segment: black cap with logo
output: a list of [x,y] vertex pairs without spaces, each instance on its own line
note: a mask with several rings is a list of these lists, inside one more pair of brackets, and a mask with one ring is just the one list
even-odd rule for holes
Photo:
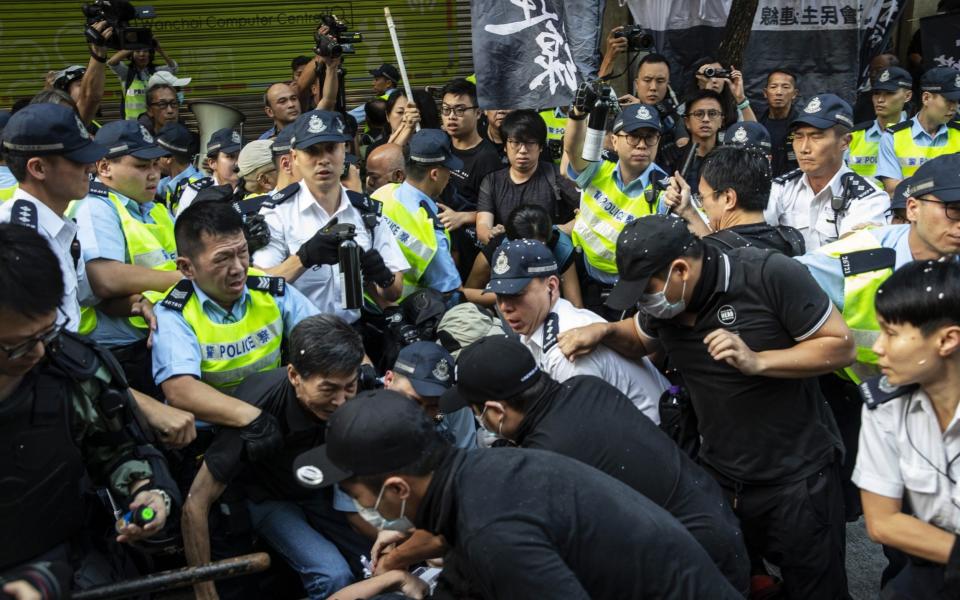
[[538,240],[522,239],[506,241],[494,252],[491,268],[491,278],[483,293],[491,292],[496,294],[513,295],[521,293],[533,278],[558,275],[558,268],[555,256],[547,246]]
[[920,166],[910,178],[908,193],[910,197],[919,198],[926,195],[935,195],[938,200],[945,203],[960,202],[960,154],[948,154],[931,159]]
[[419,341],[404,347],[399,353],[392,370],[408,378],[418,395],[425,397],[439,397],[450,388],[453,383],[454,371],[454,358],[441,346],[433,342]]
[[242,147],[242,139],[240,133],[230,128],[224,128],[216,131],[212,134],[208,142],[206,149],[207,156],[214,156],[221,152],[228,154],[239,152]]
[[892,92],[901,89],[912,90],[913,80],[910,74],[904,69],[895,66],[885,68],[878,73],[871,83],[871,87],[872,91],[888,91]]
[[824,93],[813,96],[800,111],[790,124],[791,128],[800,125],[809,125],[819,129],[827,129],[836,125],[840,125],[852,128],[854,126],[853,119],[853,111],[850,104],[835,94]]
[[292,149],[304,149],[318,143],[329,142],[345,142],[350,140],[343,118],[339,113],[322,110],[313,110],[300,115],[294,123],[287,127],[293,129],[291,143]]
[[935,67],[924,73],[921,79],[921,90],[943,95],[947,99],[953,101],[960,101],[960,71],[950,67]]
[[123,120],[108,123],[99,129],[95,138],[97,142],[108,148],[106,158],[113,158],[128,155],[147,160],[169,155],[170,151],[157,145],[155,138],[142,124],[135,120]]
[[514,396],[524,391],[538,381],[542,373],[531,353],[518,339],[504,335],[495,335],[482,338],[463,349],[458,357],[456,372],[456,385],[441,397],[440,407],[443,412],[448,414],[471,404],[481,404],[488,400],[503,400]]
[[84,164],[96,162],[106,154],[106,148],[94,141],[74,110],[62,105],[47,103],[30,104],[12,115],[3,128],[3,149],[8,153],[24,156],[59,155],[75,162]]

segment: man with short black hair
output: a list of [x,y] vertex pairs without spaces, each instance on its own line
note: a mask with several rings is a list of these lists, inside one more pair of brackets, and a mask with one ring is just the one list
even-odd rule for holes
[[[665,511],[624,484],[577,461],[539,450],[496,449],[485,451],[454,450],[438,436],[431,421],[414,401],[392,391],[364,392],[339,409],[330,420],[325,445],[300,456],[294,465],[302,485],[322,488],[337,483],[356,500],[361,516],[380,529],[407,533],[416,527],[445,538],[450,547],[444,561],[445,569],[460,571],[474,594],[489,600],[552,598],[606,600],[643,597],[700,598],[742,598],[723,577],[693,537]],[[602,549],[616,549],[616,561]]]
[[[360,556],[368,551],[374,532],[358,515],[349,497],[338,490],[305,490],[294,477],[293,461],[302,453],[323,443],[329,417],[357,392],[358,370],[365,355],[359,334],[343,321],[330,315],[316,315],[303,320],[290,332],[290,364],[250,376],[234,392],[234,396],[275,417],[284,440],[276,453],[257,461],[245,455],[242,429],[221,428],[203,456],[203,461],[184,506],[182,527],[188,564],[201,565],[211,561],[211,550],[207,522],[210,508],[230,484],[241,491],[255,532],[281,554],[298,573],[310,599],[323,599],[354,580],[360,569]],[[198,599],[214,598],[214,585],[208,582],[194,586]]]
[[144,126],[151,135],[155,135],[168,123],[178,122],[179,116],[179,110],[180,102],[175,88],[168,84],[161,83],[152,86],[147,90],[145,95],[147,106],[146,112],[137,119],[138,123]]
[[872,107],[876,118],[854,125],[847,162],[851,169],[864,176],[871,177],[877,173],[879,147],[883,133],[890,127],[908,119],[903,107],[912,97],[913,80],[907,71],[898,67],[892,66],[880,70],[871,83],[871,93]]
[[238,178],[236,168],[239,152],[242,148],[242,139],[240,133],[230,128],[223,128],[214,132],[208,140],[206,148],[206,156],[203,160],[201,165],[204,171],[211,174],[194,182],[188,183],[180,195],[176,214],[177,218],[186,208],[190,206],[200,191],[210,186],[229,185],[232,189],[238,185]]
[[156,144],[165,150],[170,154],[159,159],[160,172],[164,175],[157,184],[156,199],[163,203],[172,214],[177,211],[180,194],[188,183],[197,181],[203,177],[202,173],[193,165],[193,158],[196,153],[193,134],[183,125],[177,122],[165,124],[156,137]]
[[278,82],[269,86],[264,94],[264,113],[273,120],[273,126],[262,134],[258,139],[262,140],[274,137],[286,127],[294,122],[301,112],[301,108],[296,89],[291,84],[284,82]]
[[723,102],[719,93],[710,89],[702,89],[685,101],[686,108],[683,121],[690,140],[682,145],[675,144],[663,145],[657,155],[658,164],[671,176],[680,171],[686,161],[693,143],[697,144],[696,152],[688,166],[688,170],[685,176],[687,184],[692,187],[697,185],[700,179],[700,169],[705,157],[715,147],[719,145],[718,134],[724,121]]
[[655,52],[651,52],[644,55],[640,60],[637,67],[637,72],[634,82],[633,94],[626,94],[619,97],[621,104],[627,105],[639,103],[643,103],[655,108],[663,125],[661,144],[664,145],[681,140],[687,136],[680,118],[677,112],[677,105],[675,97],[670,87],[671,68],[669,62],[665,56]]
[[767,102],[767,109],[757,117],[758,122],[765,126],[770,134],[773,151],[772,174],[777,177],[798,167],[790,133],[791,124],[797,116],[797,110],[794,104],[799,95],[798,78],[793,71],[781,67],[769,72],[762,92]]

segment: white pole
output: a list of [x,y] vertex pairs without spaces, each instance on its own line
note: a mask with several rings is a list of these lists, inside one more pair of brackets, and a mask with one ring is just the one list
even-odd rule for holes
[[[414,102],[399,43],[395,25],[389,7],[384,7],[384,13],[395,53],[407,101],[411,103]],[[416,131],[420,130],[419,122],[416,126]]]

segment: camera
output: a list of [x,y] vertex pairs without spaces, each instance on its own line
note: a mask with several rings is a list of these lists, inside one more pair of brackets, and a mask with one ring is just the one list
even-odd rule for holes
[[[349,32],[349,27],[335,15],[326,15],[321,18],[314,36],[315,44],[314,52],[319,56],[333,58],[338,58],[345,54],[355,54],[354,44],[363,41],[361,32]],[[325,25],[329,31],[325,34],[321,33],[319,29]]]
[[702,75],[707,78],[730,78],[731,74],[729,70],[721,68],[719,69],[712,67],[707,67],[702,71]]
[[156,15],[152,6],[134,7],[128,0],[98,0],[82,5],[82,11],[85,17],[88,28],[99,21],[106,21],[109,27],[113,29],[113,36],[106,41],[106,46],[116,50],[135,50],[150,49],[156,46],[150,28],[146,27],[132,27],[129,22],[140,19],[152,19]]
[[650,50],[654,45],[654,38],[651,32],[642,26],[637,24],[625,26],[621,31],[614,32],[613,38],[626,38],[628,42],[628,48],[632,51]]

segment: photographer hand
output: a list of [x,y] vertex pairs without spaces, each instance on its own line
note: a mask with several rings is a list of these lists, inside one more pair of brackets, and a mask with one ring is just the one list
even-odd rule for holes
[[6,583],[2,587],[2,593],[10,596],[15,600],[42,600],[43,597],[37,589],[26,580],[21,579]]
[[742,102],[746,99],[744,88],[743,76],[741,71],[737,70],[735,66],[731,66],[731,75],[727,82],[730,90],[738,104]]
[[339,240],[335,234],[330,233],[324,230],[330,227],[337,224],[337,218],[334,218],[322,229],[316,232],[313,237],[302,245],[297,251],[297,255],[305,268],[310,268],[317,265],[336,264],[339,260],[338,256]]
[[388,288],[393,284],[395,276],[385,264],[381,255],[377,250],[371,249],[362,254],[360,262],[361,270],[364,280],[373,283],[381,288]]
[[615,37],[615,33],[623,30],[624,26],[619,26],[611,29],[606,40],[606,52],[604,56],[605,60],[609,56],[612,58],[627,50],[628,46],[628,40],[624,37]]
[[109,27],[107,21],[99,21],[85,28],[85,36],[91,47],[91,51],[97,53],[98,56],[105,57],[107,40],[112,37],[114,31],[112,27]]
[[572,109],[581,114],[589,112],[594,106],[598,99],[597,91],[592,84],[588,82],[582,82],[577,89],[572,105]]

